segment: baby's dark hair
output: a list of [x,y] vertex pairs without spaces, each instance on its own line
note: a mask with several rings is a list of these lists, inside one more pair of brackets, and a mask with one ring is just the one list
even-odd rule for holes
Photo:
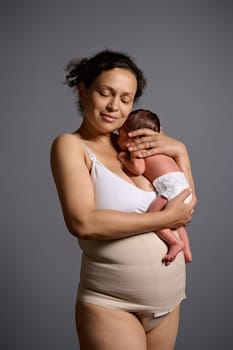
[[146,80],[144,76],[142,71],[138,68],[134,61],[127,55],[121,52],[117,52],[108,50],[103,50],[98,53],[90,58],[83,58],[79,60],[72,60],[67,64],[66,69],[67,73],[65,83],[72,87],[76,87],[81,81],[88,89],[93,81],[104,71],[110,70],[114,68],[121,68],[126,69],[133,73],[137,80],[137,90],[135,96],[135,101],[141,96],[144,88],[146,84]]
[[131,131],[143,128],[147,128],[153,130],[157,132],[160,132],[160,120],[157,114],[149,110],[142,109],[139,109],[132,111],[129,115],[125,123],[124,124],[129,131]]

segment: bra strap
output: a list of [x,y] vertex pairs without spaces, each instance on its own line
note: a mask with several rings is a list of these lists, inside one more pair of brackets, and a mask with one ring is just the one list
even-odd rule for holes
[[96,157],[92,150],[91,150],[89,146],[88,146],[84,143],[82,141],[82,144],[86,150],[91,161],[95,161],[96,159]]

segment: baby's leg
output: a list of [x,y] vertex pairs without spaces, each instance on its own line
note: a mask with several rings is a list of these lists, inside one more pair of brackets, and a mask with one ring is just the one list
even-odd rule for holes
[[192,262],[192,255],[190,245],[189,239],[185,228],[184,227],[180,227],[178,230],[179,235],[181,239],[184,244],[184,248],[183,250],[184,252],[185,262],[188,263]]
[[[156,233],[159,237],[167,243],[168,247],[168,252],[164,258],[163,257],[163,262],[167,265],[168,265],[175,259],[177,254],[184,248],[184,242],[171,231],[173,230],[168,229],[164,229],[157,232]],[[152,202],[149,208],[149,211],[159,211],[163,209],[167,203],[167,199],[161,196],[159,196]]]
[[150,212],[154,212],[161,211],[166,206],[167,202],[168,202],[166,198],[161,196],[158,196],[151,204],[148,211]]
[[157,232],[156,233],[161,239],[167,243],[168,247],[168,251],[162,261],[168,266],[172,261],[174,261],[178,253],[184,249],[184,242],[171,231],[173,230],[168,229],[164,229]]

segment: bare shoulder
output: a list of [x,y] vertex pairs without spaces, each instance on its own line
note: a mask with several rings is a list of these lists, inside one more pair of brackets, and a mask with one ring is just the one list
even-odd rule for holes
[[75,135],[66,133],[67,134],[62,134],[56,137],[52,143],[51,148],[51,157],[55,156],[56,155],[61,154],[64,152],[69,154],[75,152],[83,152],[83,147],[81,142],[79,138]]
[[82,146],[82,145],[79,139],[76,135],[67,133],[63,134],[62,134],[56,137],[52,143],[51,150],[54,150],[62,148],[77,147],[81,148]]
[[63,134],[56,137],[52,143],[51,147],[50,156],[50,160],[52,168],[55,169],[61,165],[75,164],[79,163],[80,164],[85,162],[85,151],[82,144],[80,140],[76,135],[66,133],[68,134]]

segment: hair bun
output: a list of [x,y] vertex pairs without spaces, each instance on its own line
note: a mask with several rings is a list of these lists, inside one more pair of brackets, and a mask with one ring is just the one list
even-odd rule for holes
[[89,61],[87,58],[84,58],[80,60],[74,60],[76,59],[70,60],[65,69],[68,73],[65,78],[65,82],[64,83],[68,85],[70,87],[72,87],[78,84],[81,79],[79,78],[84,75],[83,74],[85,75],[88,69],[88,65]]

